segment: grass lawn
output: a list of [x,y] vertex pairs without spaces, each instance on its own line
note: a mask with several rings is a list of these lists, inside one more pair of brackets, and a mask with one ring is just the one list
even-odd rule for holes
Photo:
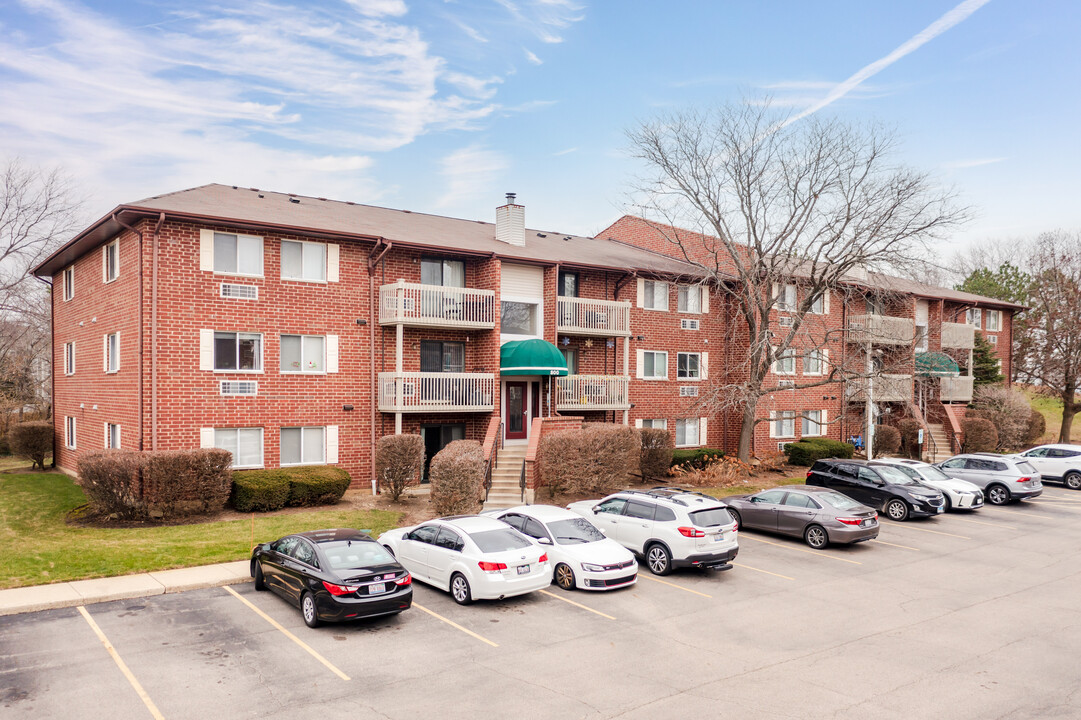
[[[0,541],[5,549],[0,557],[0,589],[248,559],[253,521],[247,519],[174,526],[124,528],[110,529],[70,526],[64,522],[66,513],[85,502],[85,495],[70,477],[59,473],[31,473],[23,474],[0,474]],[[288,533],[328,527],[348,527],[372,530],[376,535],[398,525],[401,513],[382,510],[362,511],[337,508],[254,516],[255,542],[268,542]]]
[[[1057,442],[1062,422],[1062,404],[1061,400],[1043,395],[1031,389],[1024,390],[1029,398],[1032,407],[1042,413],[1046,420],[1047,431],[1042,442],[1049,443]],[[1071,431],[1070,442],[1075,443],[1081,443],[1081,422],[1075,419]]]

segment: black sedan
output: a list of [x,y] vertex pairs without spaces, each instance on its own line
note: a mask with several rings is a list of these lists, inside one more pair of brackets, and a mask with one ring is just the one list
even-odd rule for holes
[[251,572],[256,590],[270,589],[300,608],[306,624],[314,628],[324,621],[334,622],[399,613],[409,608],[412,601],[412,577],[381,545],[365,533],[350,529],[328,529],[289,535],[272,542],[259,545],[252,551]]

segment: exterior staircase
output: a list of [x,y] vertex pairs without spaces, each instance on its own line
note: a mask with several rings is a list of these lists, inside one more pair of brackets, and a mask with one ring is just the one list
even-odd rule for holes
[[927,430],[933,439],[933,443],[926,439],[924,445],[924,457],[927,462],[934,463],[940,462],[953,456],[950,446],[950,442],[943,425],[939,424],[927,423]]
[[497,451],[496,462],[492,472],[492,485],[483,509],[487,510],[509,508],[523,503],[520,479],[528,448],[527,444],[507,445]]

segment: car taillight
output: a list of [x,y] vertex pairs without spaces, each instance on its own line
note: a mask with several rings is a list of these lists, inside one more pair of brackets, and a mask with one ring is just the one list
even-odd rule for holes
[[1031,480],[1033,478],[1025,476],[1027,477],[1022,477],[1016,480],[1016,482],[1021,483],[1027,482]]
[[702,531],[692,527],[684,527],[678,527],[678,532],[682,535],[686,537],[692,538],[696,538],[705,537],[705,533]]
[[411,574],[407,574],[403,577],[395,580],[395,584],[399,586],[403,586],[410,585],[412,581]]
[[548,557],[546,553],[541,555],[538,562],[543,563],[548,562]]
[[496,572],[507,569],[507,565],[504,563],[496,563],[485,561],[481,561],[477,564],[483,572]]
[[323,581],[322,583],[326,590],[335,596],[341,596],[354,593],[358,590],[359,586],[346,586],[330,583]]
[[806,478],[810,478],[812,474],[812,471],[810,470],[809,469],[806,473]]
[[853,517],[836,517],[837,521],[849,525],[858,525],[862,522],[863,518]]

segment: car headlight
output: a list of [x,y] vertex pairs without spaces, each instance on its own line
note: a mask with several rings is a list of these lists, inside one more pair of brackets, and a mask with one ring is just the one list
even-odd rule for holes
[[582,570],[589,572],[604,572],[604,567],[599,565],[587,563],[581,563]]

